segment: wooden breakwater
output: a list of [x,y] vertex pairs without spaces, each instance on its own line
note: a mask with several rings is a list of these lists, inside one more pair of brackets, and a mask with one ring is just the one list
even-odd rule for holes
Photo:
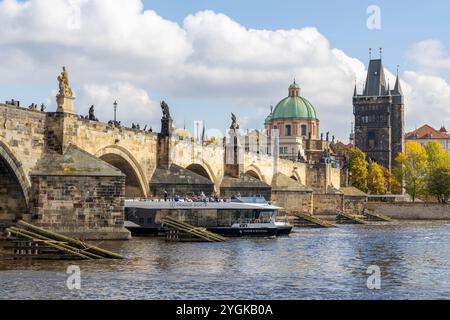
[[338,212],[337,216],[336,217],[336,222],[339,224],[361,224],[363,225],[368,223],[364,220],[364,216],[358,217],[360,216],[357,216],[342,212]]
[[295,213],[293,218],[290,222],[296,227],[324,228],[333,228],[337,227],[337,226],[329,222],[314,216],[308,214],[300,213]]
[[77,239],[71,238],[30,224],[23,221],[20,221],[15,224],[4,226],[3,235],[0,239],[0,258],[4,259],[21,260],[85,260],[108,259],[124,259],[120,255],[100,248],[86,243]]
[[173,218],[169,217],[164,217],[161,222],[169,229],[166,233],[166,240],[173,242],[196,242],[200,241],[207,242],[223,242],[227,239],[215,233],[210,232],[203,228],[197,227],[191,225]]
[[387,222],[391,222],[394,220],[389,217],[385,215],[377,213],[366,211],[364,213],[365,218],[369,221]]

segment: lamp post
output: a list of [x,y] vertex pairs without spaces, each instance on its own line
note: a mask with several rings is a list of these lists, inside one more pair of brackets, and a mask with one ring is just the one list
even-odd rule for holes
[[117,106],[118,104],[116,100],[113,105],[114,107],[114,124],[118,123],[117,122],[116,119],[117,121],[116,116]]

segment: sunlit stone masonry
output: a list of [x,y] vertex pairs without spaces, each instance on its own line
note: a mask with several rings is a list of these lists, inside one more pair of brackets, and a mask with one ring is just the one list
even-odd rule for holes
[[[65,67],[58,79],[57,112],[42,112],[35,105],[29,108],[22,108],[16,100],[0,105],[0,221],[11,221],[23,219],[56,231],[88,239],[127,239],[131,236],[124,226],[124,199],[129,198],[161,198],[166,190],[170,195],[217,194],[226,197],[237,194],[246,195],[263,195],[285,209],[288,214],[298,212],[313,214],[320,214],[364,207],[355,205],[346,206],[352,195],[346,196],[341,190],[341,168],[338,162],[330,160],[329,149],[314,151],[315,161],[281,158],[275,155],[251,151],[233,140],[220,144],[208,145],[174,135],[169,107],[165,102],[161,103],[163,113],[160,132],[125,127],[116,122],[103,123],[96,119],[92,107],[88,117],[81,117],[76,114],[76,100],[69,85],[69,73]],[[321,146],[330,146],[332,141],[318,140],[318,132],[314,131],[311,141],[320,142]],[[240,131],[234,115],[231,132]],[[361,197],[358,201],[365,203],[365,197]]]

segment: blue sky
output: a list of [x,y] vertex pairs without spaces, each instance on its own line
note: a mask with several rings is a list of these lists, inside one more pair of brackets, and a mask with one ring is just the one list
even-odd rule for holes
[[[302,1],[134,0],[0,0],[0,101],[13,98],[21,100],[23,106],[44,102],[50,111],[55,110],[56,78],[63,64],[68,67],[76,98],[77,113],[86,114],[93,103],[101,121],[112,119],[112,102],[119,101],[118,117],[127,125],[133,123],[147,124],[158,128],[160,115],[159,102],[164,99],[171,107],[176,126],[192,129],[196,120],[204,120],[209,128],[217,128],[223,132],[229,124],[230,112],[237,113],[241,128],[261,128],[270,108],[287,95],[287,88],[295,76],[302,89],[302,94],[316,107],[322,131],[328,131],[345,141],[348,137],[352,120],[352,94],[355,79],[361,91],[368,62],[368,48],[373,47],[373,57],[378,57],[378,48],[383,47],[383,59],[389,80],[393,83],[398,63],[406,100],[406,127],[408,131],[425,123],[436,127],[446,122],[450,127],[450,44],[448,15],[450,11],[450,1],[319,1]],[[366,11],[370,5],[378,5],[381,11],[381,30],[368,30],[366,23],[369,15]],[[77,21],[76,27],[68,24]]]
[[[450,12],[450,1],[444,0],[419,1],[403,0],[388,1],[382,0],[342,0],[338,1],[322,0],[307,1],[291,0],[279,1],[261,0],[257,1],[251,0],[240,1],[236,0],[185,0],[181,1],[167,0],[144,0],[145,8],[156,10],[161,16],[182,24],[185,17],[202,10],[208,9],[225,14],[248,28],[265,29],[296,29],[306,27],[315,27],[330,40],[332,46],[342,49],[348,54],[367,63],[368,57],[368,48],[374,48],[374,56],[378,56],[378,47],[384,48],[383,59],[386,67],[395,71],[397,64],[403,64],[404,69],[409,66],[404,60],[404,52],[415,43],[423,39],[438,38],[450,49],[450,38],[449,34],[450,26],[449,16]],[[370,30],[365,26],[368,15],[366,11],[369,5],[377,5],[381,8],[382,24],[381,30]]]

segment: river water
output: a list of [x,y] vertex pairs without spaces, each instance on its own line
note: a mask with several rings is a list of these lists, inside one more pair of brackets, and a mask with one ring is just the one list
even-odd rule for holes
[[[122,261],[28,262],[0,261],[0,299],[322,299],[450,299],[450,222],[395,222],[387,224],[341,226],[335,229],[298,229],[289,237],[273,239],[243,239],[231,240],[224,243],[167,243],[161,239],[135,239],[128,241],[96,243],[101,246],[125,255],[128,259]],[[79,265],[81,272],[81,290],[69,290],[66,283],[68,276],[66,272],[69,265]],[[381,273],[381,288],[377,290],[368,290],[366,269],[373,265],[379,266]]]

